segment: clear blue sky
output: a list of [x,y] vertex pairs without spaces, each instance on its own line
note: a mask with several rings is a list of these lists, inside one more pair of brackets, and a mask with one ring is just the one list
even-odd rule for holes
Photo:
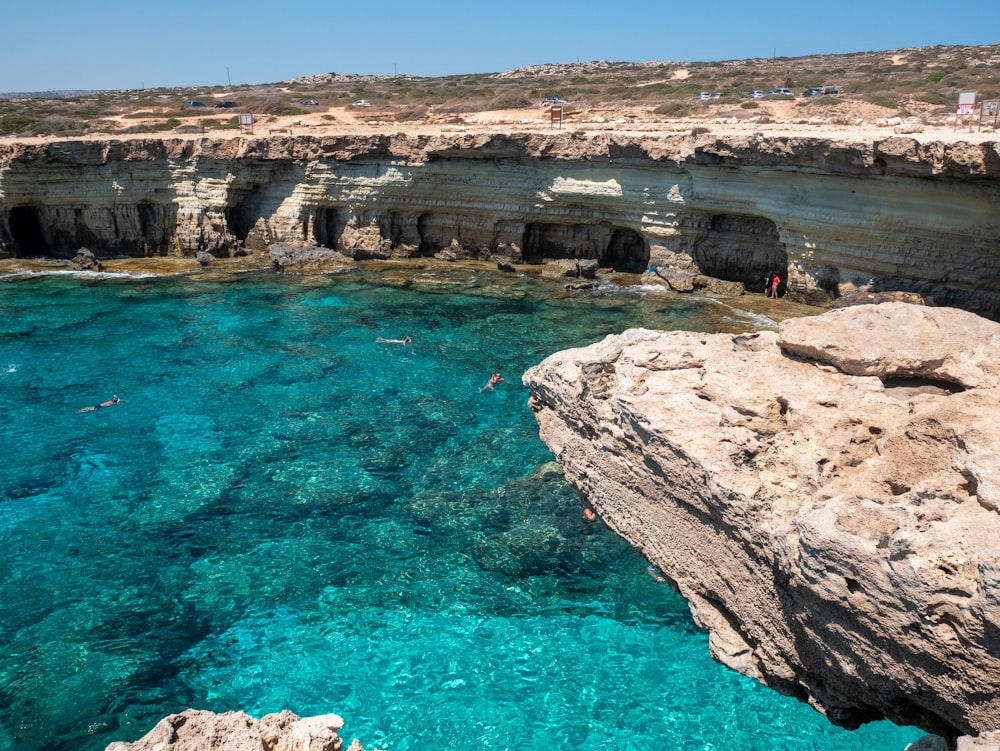
[[0,12],[0,92],[76,89],[121,89],[270,83],[316,73],[405,74],[428,76],[501,71],[534,64],[597,60],[632,61],[665,60],[700,61],[869,51],[941,44],[979,45],[1000,43],[1000,0],[844,0],[840,2],[738,2],[734,0],[580,0],[576,3],[514,0],[508,2],[288,0],[171,0],[155,3],[115,0],[8,0]]

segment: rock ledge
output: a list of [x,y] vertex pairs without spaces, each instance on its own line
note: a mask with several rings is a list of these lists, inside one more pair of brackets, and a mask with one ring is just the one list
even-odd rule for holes
[[586,348],[558,352],[524,375],[543,437],[574,484],[608,524],[653,562],[688,601],[695,621],[709,631],[712,656],[748,676],[809,703],[848,729],[882,716],[947,737],[983,735],[1000,727],[1000,463],[1000,325],[958,310],[889,303],[854,307],[782,323],[779,331],[739,336],[629,330]]

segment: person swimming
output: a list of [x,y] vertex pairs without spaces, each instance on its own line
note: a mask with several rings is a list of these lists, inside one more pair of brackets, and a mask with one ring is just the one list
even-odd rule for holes
[[113,406],[119,404],[120,400],[117,394],[113,394],[111,399],[96,405],[91,405],[78,410],[78,413],[88,412],[96,410],[101,408]]
[[493,390],[498,383],[506,382],[499,372],[492,372],[488,382],[480,391]]
[[411,344],[411,337],[408,335],[401,339],[388,339],[380,337],[376,338],[376,342],[380,343],[384,343],[401,344],[405,346]]

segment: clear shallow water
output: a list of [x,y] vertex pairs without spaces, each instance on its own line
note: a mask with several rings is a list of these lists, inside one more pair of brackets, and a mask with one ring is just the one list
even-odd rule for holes
[[[371,286],[354,281],[246,275],[226,281],[48,276],[0,280],[0,439],[0,645],[0,749],[91,750],[140,737],[165,715],[188,708],[343,715],[346,738],[358,737],[368,749],[581,749],[599,745],[631,749],[900,749],[922,733],[880,722],[853,733],[832,727],[818,713],[711,662],[705,635],[694,628],[683,601],[647,574],[645,561],[598,524],[583,522],[578,498],[550,467],[519,374],[556,349],[587,344],[635,324],[663,328],[747,330],[765,321],[697,298],[618,292],[587,298],[558,298],[524,280],[463,276],[428,291]],[[77,413],[114,391],[124,400],[118,407]],[[510,381],[491,393],[479,391],[494,368]],[[374,342],[412,335],[412,349]]]

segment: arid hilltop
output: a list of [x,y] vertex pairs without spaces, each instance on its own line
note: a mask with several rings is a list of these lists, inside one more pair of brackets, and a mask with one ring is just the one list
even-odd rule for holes
[[[585,130],[629,129],[683,132],[696,128],[738,128],[767,132],[774,126],[876,127],[877,122],[893,118],[910,126],[939,130],[936,140],[957,127],[954,118],[959,91],[976,91],[980,100],[1000,99],[1000,45],[972,47],[942,46],[839,55],[704,62],[593,62],[543,65],[498,73],[426,78],[407,76],[367,76],[326,73],[278,83],[229,87],[185,88],[58,94],[0,95],[0,137],[65,137],[150,135],[181,136],[241,131],[239,114],[254,115],[254,132],[355,132],[360,128],[415,133],[439,132],[445,128],[488,128],[496,132],[553,127],[545,97],[564,99],[562,127]],[[751,90],[766,91],[788,87],[796,96],[746,97]],[[834,87],[838,94],[804,97],[800,94],[811,87]],[[962,124],[966,133],[980,133],[979,118]],[[222,101],[235,103],[233,108],[216,108]],[[713,98],[697,99],[702,91]]]

